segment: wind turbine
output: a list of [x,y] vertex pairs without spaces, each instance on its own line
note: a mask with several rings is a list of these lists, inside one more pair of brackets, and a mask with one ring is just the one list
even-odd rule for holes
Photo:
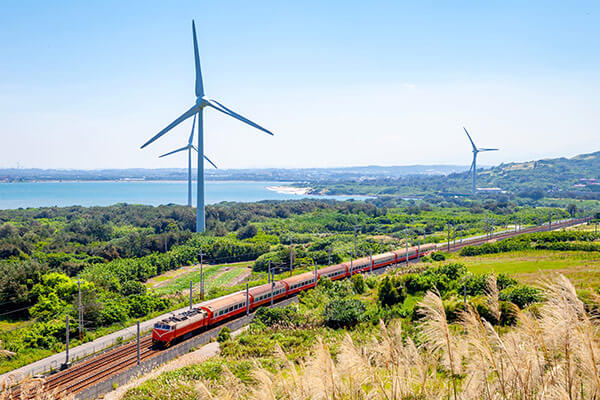
[[195,25],[194,20],[192,23],[195,67],[195,89],[196,101],[194,105],[156,135],[140,147],[144,148],[190,117],[197,116],[198,126],[198,142],[197,149],[198,153],[197,206],[196,231],[203,232],[205,228],[204,177],[204,165],[202,161],[204,157],[203,118],[203,111],[205,107],[210,107],[229,116],[239,120],[249,125],[270,135],[273,135],[273,133],[228,108],[216,100],[205,97],[202,78]]
[[472,145],[473,159],[469,172],[473,171],[473,182],[472,193],[475,197],[477,190],[477,168],[476,164],[478,152],[497,151],[500,149],[490,148],[477,148],[465,127],[463,127],[467,135],[469,140]]
[[[196,115],[194,118],[191,133],[187,145],[185,146],[162,155],[158,157],[160,158],[164,157],[183,151],[188,150],[188,207],[192,207],[192,150],[197,150],[197,148],[193,145],[194,129],[196,121]],[[210,163],[214,168],[218,167],[204,154],[204,159]]]

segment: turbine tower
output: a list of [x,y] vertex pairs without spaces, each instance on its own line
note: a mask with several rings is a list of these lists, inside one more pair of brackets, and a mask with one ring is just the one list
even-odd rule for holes
[[141,146],[142,149],[150,144],[190,117],[197,116],[198,128],[198,139],[197,152],[198,150],[197,207],[196,232],[203,232],[205,228],[204,165],[202,161],[204,157],[203,116],[203,112],[204,108],[209,107],[214,109],[249,125],[270,135],[273,135],[273,133],[228,108],[216,100],[205,97],[202,78],[195,25],[194,20],[192,23],[195,69],[195,89],[196,101],[194,105],[156,135]]
[[[183,151],[188,150],[188,207],[192,207],[192,150],[197,150],[197,148],[193,145],[194,129],[196,121],[196,116],[194,116],[191,133],[187,145],[185,146],[162,155],[158,157],[160,158],[164,157]],[[210,163],[214,168],[218,167],[204,154],[204,159]]]
[[477,148],[465,127],[462,127],[465,131],[472,146],[473,160],[469,172],[473,171],[472,195],[476,197],[477,189],[477,167],[476,165],[477,157],[478,152],[497,151],[500,149],[488,148]]

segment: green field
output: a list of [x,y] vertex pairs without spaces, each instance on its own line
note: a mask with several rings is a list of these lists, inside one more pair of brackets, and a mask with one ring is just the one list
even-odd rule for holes
[[469,257],[462,257],[454,254],[450,256],[450,260],[460,262],[466,265],[471,273],[481,273],[492,272],[499,273],[506,273],[525,283],[535,284],[552,273],[561,273],[567,277],[579,288],[589,287],[596,288],[600,285],[600,254],[594,252],[572,251],[529,250],[513,252]]
[[[237,263],[214,265],[208,265],[204,266],[205,291],[207,291],[214,287],[222,287],[231,285],[238,277],[248,272],[252,262],[241,262]],[[160,294],[170,294],[180,292],[188,289],[190,280],[192,281],[194,286],[198,285],[201,280],[201,273],[199,269],[194,269],[193,271],[179,275],[173,278],[166,276],[161,276],[154,278],[154,282],[164,282],[171,278],[169,282],[156,288],[156,291]]]

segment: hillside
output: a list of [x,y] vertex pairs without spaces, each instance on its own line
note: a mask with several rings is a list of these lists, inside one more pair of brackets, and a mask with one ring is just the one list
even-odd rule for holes
[[[478,188],[498,188],[511,194],[535,198],[550,196],[589,198],[600,198],[600,152],[575,156],[571,158],[564,158],[547,159],[517,163],[509,163],[490,168],[478,169]],[[298,186],[310,186],[312,194],[354,194],[378,196],[397,196],[420,197],[427,195],[470,195],[472,180],[470,171],[452,173],[448,175],[418,175],[365,177],[342,180],[312,181]]]
[[525,188],[534,188],[541,189],[547,192],[566,191],[593,191],[600,192],[600,151],[588,154],[583,154],[570,158],[563,158],[547,159],[518,163],[503,164],[487,170],[480,171],[479,176],[480,186],[495,186],[515,193]]

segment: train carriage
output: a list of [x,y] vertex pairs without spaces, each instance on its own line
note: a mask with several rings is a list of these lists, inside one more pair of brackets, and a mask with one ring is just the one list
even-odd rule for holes
[[253,309],[261,305],[266,304],[270,304],[271,298],[272,296],[274,301],[286,297],[287,293],[287,287],[285,282],[279,281],[272,285],[267,283],[267,284],[262,285],[249,289],[249,293],[252,299],[251,306]]
[[348,273],[348,267],[344,264],[338,264],[323,268],[318,270],[318,275],[319,279],[322,278],[328,278],[333,281],[334,280],[342,279],[346,277]]
[[306,289],[311,288],[315,286],[315,272],[307,272],[302,274],[283,279],[279,282],[284,282],[287,286],[287,296],[292,295]]
[[369,257],[364,257],[358,259],[352,260],[350,267],[350,271],[349,271],[351,275],[355,274],[369,271],[371,268],[371,258]]
[[380,268],[393,264],[397,262],[397,257],[395,253],[393,252],[388,252],[380,254],[373,256],[373,258],[374,264],[376,268]]
[[[225,320],[238,314],[244,313],[246,309],[246,291],[241,292],[237,292],[233,294],[205,302],[201,308],[207,312],[210,323],[213,324],[223,320]],[[252,301],[251,296],[249,296],[250,305]]]

